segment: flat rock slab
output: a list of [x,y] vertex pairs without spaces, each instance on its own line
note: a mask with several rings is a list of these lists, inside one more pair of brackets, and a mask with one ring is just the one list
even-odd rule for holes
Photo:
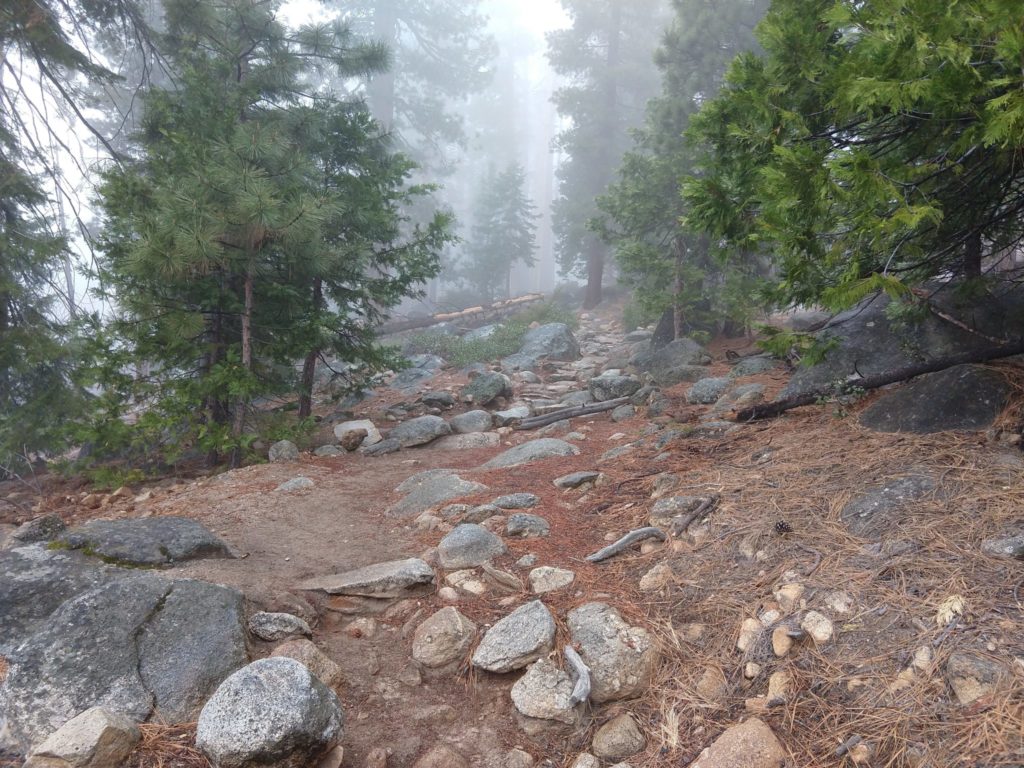
[[168,722],[193,721],[201,704],[225,677],[247,661],[241,594],[230,589],[197,581],[171,581],[149,573],[134,573],[68,600],[9,656],[10,669],[0,694],[0,720],[7,719],[7,738],[21,750],[42,740],[78,713],[99,705],[140,722],[155,713]]
[[577,447],[564,441],[553,438],[542,438],[518,445],[496,456],[483,465],[484,469],[506,468],[520,465],[547,458],[575,456],[580,452]]
[[454,570],[477,567],[490,560],[506,553],[507,549],[501,538],[480,525],[469,523],[459,525],[443,538],[438,546],[438,556],[441,567],[447,570]]
[[69,530],[60,536],[58,542],[72,549],[81,549],[106,561],[122,564],[148,566],[170,565],[176,562],[209,557],[232,557],[229,546],[197,521],[176,517],[153,517],[149,518],[114,520],[94,520]]
[[472,657],[472,665],[490,672],[505,673],[521,669],[545,655],[553,648],[556,628],[554,620],[548,608],[538,599],[522,606],[496,623],[489,629]]
[[850,501],[841,511],[840,517],[853,534],[868,538],[875,538],[896,527],[911,505],[934,494],[937,487],[935,479],[925,474],[915,473],[889,481],[884,484],[870,488]]
[[885,393],[860,416],[860,424],[873,430],[883,432],[907,432],[921,434],[958,430],[980,430],[988,428],[1002,414],[1012,390],[1004,376],[998,372],[981,366],[961,365],[939,372],[919,377],[897,389]]
[[454,434],[440,438],[432,444],[433,448],[444,451],[467,450],[496,447],[500,445],[501,437],[495,432],[477,432],[476,433]]
[[594,483],[601,477],[601,473],[595,470],[575,472],[555,479],[552,484],[561,489],[574,489],[588,483]]
[[80,553],[48,549],[44,543],[0,551],[0,654],[9,655],[14,648],[44,624],[47,618],[66,601],[125,575],[125,571],[90,560]]
[[321,591],[334,595],[345,595],[378,598],[398,598],[414,593],[420,588],[427,587],[433,584],[435,576],[433,569],[424,561],[416,558],[408,559],[375,564],[336,575],[315,578],[299,584],[297,589],[309,591]]
[[507,510],[517,510],[533,508],[540,503],[540,498],[535,494],[523,492],[500,496],[491,502],[495,506]]
[[409,478],[396,488],[397,492],[406,494],[405,498],[390,508],[388,514],[395,517],[408,517],[416,515],[449,501],[488,490],[487,486],[477,482],[464,480],[452,470],[441,469],[423,472]]
[[745,768],[780,768],[788,763],[788,754],[770,728],[762,721],[755,717],[741,724],[733,726],[727,730],[691,764],[689,768],[736,768],[741,765]]

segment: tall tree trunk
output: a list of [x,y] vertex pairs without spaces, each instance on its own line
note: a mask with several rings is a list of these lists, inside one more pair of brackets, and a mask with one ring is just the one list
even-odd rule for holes
[[[610,164],[616,156],[615,144],[618,104],[618,69],[620,65],[621,32],[622,22],[622,3],[626,0],[611,0],[604,90],[604,109],[605,137],[608,144],[606,158]],[[606,247],[595,240],[588,254],[587,267],[587,285],[584,304],[584,308],[590,309],[600,304],[603,298],[603,283],[606,253]],[[613,167],[609,165],[609,183]],[[603,194],[605,190],[594,190],[598,194]]]
[[595,241],[588,255],[587,270],[587,283],[583,307],[587,309],[592,309],[601,303],[603,296],[603,283],[605,255],[605,248],[603,244]]
[[392,57],[391,65],[387,71],[374,75],[368,87],[369,104],[374,117],[381,125],[385,132],[391,132],[394,126],[395,118],[396,57],[398,38],[398,21],[396,0],[380,0],[376,3],[373,22],[373,36],[388,47]]
[[686,253],[686,248],[681,238],[675,238],[674,248],[676,256],[675,263],[675,271],[673,283],[673,328],[674,340],[679,339],[683,336],[684,315],[682,297],[684,287],[682,273],[682,269]]
[[[246,372],[252,372],[252,335],[251,328],[254,299],[253,293],[254,281],[252,265],[250,263],[246,270],[244,285],[244,307],[241,322],[241,363]],[[241,395],[235,403],[235,410],[232,428],[232,435],[236,440],[240,438],[244,431],[246,413],[248,409],[249,401],[248,395]],[[232,458],[231,463],[233,467],[239,466],[241,459],[241,449],[236,446],[232,452]]]
[[966,278],[974,278],[981,277],[982,271],[983,245],[981,231],[977,231],[970,234],[965,244],[963,263],[963,271]]
[[[304,361],[300,385],[299,405],[298,416],[300,420],[308,418],[312,412],[312,396],[315,380],[316,364],[321,350],[319,344],[307,353]],[[315,316],[319,315],[323,302],[322,279],[318,277],[313,282],[313,307]]]

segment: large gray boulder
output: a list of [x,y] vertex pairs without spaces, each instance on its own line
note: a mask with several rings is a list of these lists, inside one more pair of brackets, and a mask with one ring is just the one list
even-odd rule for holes
[[464,401],[472,403],[477,406],[486,406],[501,397],[508,398],[512,397],[512,382],[506,374],[495,372],[485,372],[478,375],[461,390],[461,395]]
[[315,578],[298,584],[298,589],[309,591],[321,591],[334,595],[344,595],[377,598],[395,598],[409,596],[434,583],[434,571],[426,562],[417,558],[408,559],[375,564],[335,575]]
[[132,574],[75,597],[62,605],[37,632],[25,639],[9,656],[10,670],[0,692],[0,720],[7,719],[8,738],[21,749],[40,741],[77,714],[96,705],[119,712],[139,723],[154,713],[169,722],[193,721],[200,705],[222,679],[247,660],[240,594],[224,587],[191,581],[169,581],[152,574]]
[[540,438],[516,446],[494,457],[483,465],[483,469],[492,469],[516,466],[547,458],[574,456],[579,454],[579,450],[576,446],[561,440],[553,438]]
[[369,447],[382,441],[382,436],[380,432],[371,420],[365,419],[364,420],[346,421],[335,426],[334,431],[335,436],[339,443],[344,443],[353,439],[353,436],[361,430],[365,431],[366,435],[361,441],[361,445]]
[[645,629],[628,625],[614,608],[602,603],[588,603],[569,612],[567,620],[573,643],[590,669],[592,686],[591,699],[598,703],[635,697],[644,692],[652,680],[658,659],[658,653],[654,640]]
[[733,379],[756,375],[768,372],[774,370],[779,364],[776,359],[768,355],[756,355],[741,359],[735,364],[729,373],[729,377]]
[[534,600],[522,606],[496,623],[487,631],[472,657],[472,665],[490,672],[505,673],[521,669],[550,652],[553,647],[556,629],[554,620],[549,610],[540,600]]
[[467,434],[488,432],[493,426],[493,419],[490,413],[484,410],[472,410],[465,413],[453,416],[450,421],[450,425],[454,433],[459,434]]
[[268,456],[270,463],[278,463],[291,461],[295,461],[299,459],[299,452],[298,448],[293,442],[286,440],[282,440],[275,443],[270,447]]
[[397,441],[403,447],[412,447],[425,444],[451,433],[451,428],[442,417],[430,415],[425,415],[402,423],[393,429],[388,435],[389,439]]
[[990,287],[986,294],[976,299],[960,298],[955,284],[936,286],[930,300],[940,311],[979,331],[973,333],[930,313],[919,321],[890,319],[887,309],[892,301],[886,295],[877,295],[834,317],[814,337],[831,347],[819,365],[798,368],[779,397],[798,396],[815,392],[856,375],[868,377],[973,351],[986,343],[982,337],[1013,339],[1019,336],[1021,310],[1024,306],[1024,287],[1007,282]]
[[438,546],[438,556],[441,567],[447,570],[455,570],[476,567],[506,553],[507,549],[501,538],[480,525],[468,523],[457,526],[441,540]]
[[906,432],[922,434],[956,430],[983,430],[992,425],[1005,408],[1012,390],[1005,377],[997,371],[980,366],[962,365],[939,372],[919,377],[894,390],[886,392],[861,415],[860,424],[874,430],[882,432]]
[[698,380],[687,392],[687,401],[692,404],[704,404],[708,405],[716,403],[726,392],[732,384],[732,380],[728,378],[718,378],[711,377]]
[[81,549],[106,561],[132,565],[153,566],[166,565],[193,559],[212,557],[232,557],[230,549],[222,540],[196,521],[178,517],[153,517],[115,520],[94,520],[66,531],[57,539],[70,549]]
[[696,381],[708,375],[705,366],[711,362],[711,358],[703,347],[691,339],[685,338],[675,340],[660,348],[654,350],[648,346],[644,347],[633,356],[630,363],[640,371],[649,373],[656,383],[662,387],[670,387],[685,381]]
[[454,470],[438,469],[425,471],[412,476],[397,487],[396,491],[407,495],[389,509],[387,514],[397,517],[407,517],[416,515],[449,501],[488,490],[486,485],[473,481],[464,480]]
[[68,600],[97,588],[126,574],[123,570],[102,565],[77,552],[49,549],[42,543],[0,551],[0,654],[9,656],[15,647],[45,624],[49,616]]
[[249,768],[272,765],[276,768],[303,768],[317,763],[316,758],[336,744],[341,738],[344,716],[338,697],[299,662],[285,657],[273,657],[253,662],[225,680],[203,708],[198,721],[196,744],[217,768]]
[[600,402],[631,396],[641,389],[642,385],[640,380],[632,376],[609,374],[603,374],[588,381],[588,388],[595,401]]
[[574,361],[580,359],[580,349],[577,341],[568,325],[561,323],[550,323],[531,330],[524,335],[523,342],[519,354],[529,357],[542,358],[558,361]]

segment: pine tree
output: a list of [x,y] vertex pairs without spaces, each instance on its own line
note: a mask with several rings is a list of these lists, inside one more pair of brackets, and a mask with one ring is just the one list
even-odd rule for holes
[[176,422],[183,439],[197,438],[213,460],[229,448],[237,461],[253,396],[295,390],[292,361],[305,358],[303,411],[309,413],[309,389],[319,354],[332,347],[372,366],[386,363],[372,343],[372,327],[380,314],[436,271],[436,253],[447,237],[445,220],[440,217],[405,241],[399,241],[400,205],[413,191],[401,189],[410,165],[385,151],[372,120],[354,103],[339,102],[331,93],[315,93],[314,68],[332,68],[340,78],[363,74],[383,65],[383,50],[360,43],[342,24],[320,24],[291,32],[275,20],[275,3],[234,0],[216,6],[197,0],[172,0],[166,4],[168,42],[178,75],[174,90],[155,90],[146,98],[140,162],[108,174],[103,195],[107,214],[105,284],[117,294],[122,314],[116,327],[139,361],[155,368],[149,393],[154,405],[147,413],[154,434],[166,435],[166,422]]
[[18,470],[32,454],[61,448],[64,438],[63,424],[82,404],[83,394],[73,385],[74,359],[67,324],[74,299],[56,285],[68,257],[68,245],[54,217],[41,175],[55,176],[49,145],[64,142],[58,127],[41,121],[41,92],[48,104],[60,104],[84,131],[96,132],[96,127],[86,120],[78,82],[110,82],[114,76],[93,55],[88,42],[104,29],[117,28],[134,35],[140,47],[148,47],[148,31],[139,18],[137,5],[127,0],[9,0],[0,7],[0,48],[4,52],[0,77],[0,474]]
[[471,286],[478,296],[489,303],[500,296],[511,297],[511,275],[513,266],[517,263],[533,266],[536,247],[536,221],[538,214],[525,192],[526,176],[522,166],[514,164],[498,174],[493,168],[483,184],[474,214],[472,228],[464,250],[459,272],[460,277]]
[[979,276],[983,257],[1016,248],[1024,234],[1024,178],[1017,158],[1024,136],[1021,60],[1024,49],[1024,21],[1014,0],[968,0],[951,4],[909,0],[856,4],[832,0],[776,0],[757,32],[766,54],[741,57],[731,69],[726,88],[695,120],[695,137],[709,146],[701,171],[687,186],[693,221],[726,241],[731,250],[765,249],[776,254],[781,275],[779,300],[846,306],[878,287],[918,282],[939,275]]
[[562,272],[575,272],[587,278],[585,306],[592,307],[601,302],[607,246],[593,230],[592,221],[598,214],[595,199],[606,191],[630,142],[629,131],[642,123],[646,101],[657,93],[657,72],[652,58],[667,17],[664,0],[561,0],[571,18],[572,27],[548,34],[548,57],[554,70],[570,83],[557,91],[554,99],[560,114],[572,123],[559,135],[558,145],[566,156],[557,172],[560,196],[552,211]]
[[711,258],[708,237],[683,227],[682,219],[686,212],[681,193],[683,179],[693,174],[697,148],[683,137],[692,116],[717,93],[731,59],[740,52],[754,48],[753,28],[767,7],[767,0],[715,2],[708,0],[673,0],[675,16],[654,58],[662,74],[662,93],[648,103],[646,124],[635,133],[635,147],[625,155],[619,177],[598,205],[605,215],[602,234],[613,247],[623,280],[634,288],[634,300],[644,317],[652,319],[671,307],[676,337],[692,330],[710,330],[723,321],[740,321],[752,305],[751,275],[744,269],[748,264],[728,265]]

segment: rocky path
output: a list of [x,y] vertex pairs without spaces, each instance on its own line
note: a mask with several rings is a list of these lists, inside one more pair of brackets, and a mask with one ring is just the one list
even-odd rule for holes
[[[953,469],[939,440],[872,437],[823,413],[792,426],[736,425],[729,414],[781,390],[789,376],[766,356],[727,362],[686,339],[651,352],[646,332],[624,335],[612,320],[585,315],[575,335],[563,326],[539,326],[511,358],[459,372],[425,356],[351,411],[328,419],[312,453],[281,443],[270,448],[271,463],[171,487],[74,499],[76,512],[0,532],[0,708],[9,755],[36,748],[30,766],[94,765],[223,765],[500,768],[684,765],[693,768],[780,768],[785,765],[838,764],[939,766],[928,743],[933,721],[922,713],[895,743],[883,740],[884,724],[904,722],[910,697],[935,696],[947,730],[962,708],[986,704],[986,733],[1014,727],[1024,660],[1007,569],[1021,546],[1004,514],[983,514],[955,579],[940,577],[950,554],[937,545],[959,531],[949,517],[918,528],[910,508],[928,515],[965,497],[957,479],[970,469],[988,499],[1013,500],[1008,478],[1023,467],[996,450]],[[514,431],[516,420],[569,407],[621,400],[616,409],[528,431]],[[199,720],[175,742],[139,722],[186,723]],[[75,763],[68,755],[110,743],[108,762]],[[641,528],[644,534],[602,562],[587,557]],[[992,607],[980,636],[960,619],[982,604]],[[880,574],[894,567],[911,586],[898,593]],[[826,718],[829,732],[808,730],[806,717]],[[1022,747],[1004,735],[1004,751]]]

